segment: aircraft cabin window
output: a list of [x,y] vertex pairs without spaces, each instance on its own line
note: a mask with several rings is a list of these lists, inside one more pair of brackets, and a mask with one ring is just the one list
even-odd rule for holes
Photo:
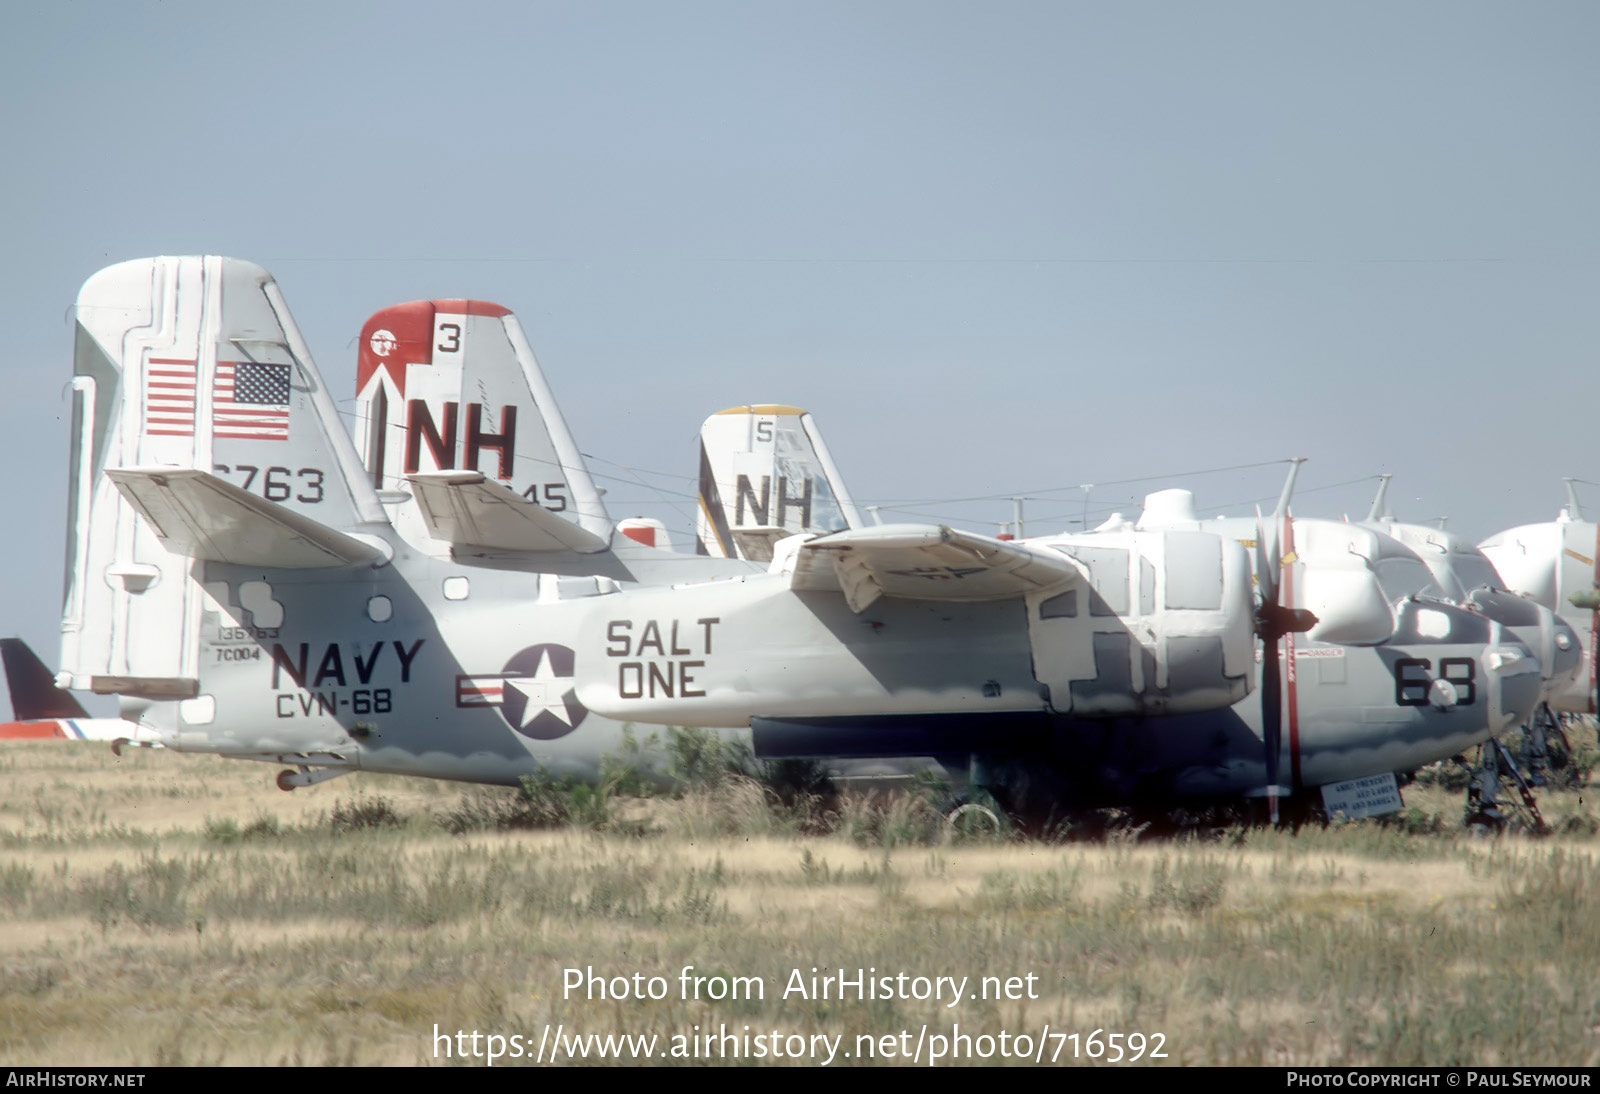
[[1057,550],[1086,565],[1090,572],[1092,588],[1090,592],[1090,616],[1128,615],[1130,604],[1129,553],[1127,549],[1077,546],[1056,546]]
[[1039,619],[1066,618],[1075,618],[1077,614],[1077,590],[1070,590],[1042,601],[1039,605]]
[[455,601],[465,600],[469,596],[470,586],[468,578],[461,576],[452,576],[444,580],[442,589],[445,599]]
[[379,623],[385,622],[392,617],[392,603],[387,596],[378,595],[370,598],[367,605],[367,613],[371,621]]
[[1215,610],[1221,608],[1223,592],[1222,542],[1219,537],[1202,533],[1169,533],[1167,537],[1167,561],[1164,602],[1167,609]]
[[214,696],[208,694],[181,701],[179,705],[180,720],[189,725],[206,725],[214,722],[216,711],[216,704]]

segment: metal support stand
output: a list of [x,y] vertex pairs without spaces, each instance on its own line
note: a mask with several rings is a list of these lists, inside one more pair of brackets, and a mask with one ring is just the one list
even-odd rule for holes
[[[1550,829],[1540,813],[1535,796],[1528,780],[1522,775],[1510,753],[1498,739],[1493,739],[1480,746],[1477,765],[1469,765],[1459,756],[1456,761],[1466,767],[1471,777],[1467,792],[1466,824],[1504,829],[1518,823],[1535,834],[1548,834]],[[1511,800],[1509,794],[1501,794],[1502,784],[1508,784],[1515,792],[1517,800]]]
[[1527,781],[1531,786],[1540,787],[1548,785],[1551,771],[1551,759],[1548,742],[1552,729],[1559,734],[1559,726],[1547,703],[1541,703],[1521,728],[1521,742],[1518,758],[1527,772]]

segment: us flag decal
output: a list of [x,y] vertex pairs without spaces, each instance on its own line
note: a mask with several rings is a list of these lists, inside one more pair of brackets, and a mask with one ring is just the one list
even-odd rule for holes
[[145,433],[153,435],[193,437],[194,433],[196,402],[196,361],[151,358],[145,371]]
[[[212,387],[212,427],[215,438],[287,441],[289,433],[290,399],[290,365],[218,361]],[[151,358],[145,373],[145,432],[150,435],[195,436],[197,377],[197,362],[190,360]]]
[[290,381],[288,365],[219,361],[213,387],[213,416],[214,436],[221,438],[272,440],[287,440],[289,423]]

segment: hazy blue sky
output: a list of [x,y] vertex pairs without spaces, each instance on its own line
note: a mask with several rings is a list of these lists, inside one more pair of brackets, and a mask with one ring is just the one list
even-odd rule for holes
[[[1600,479],[1590,440],[1600,328],[1600,4],[1570,3],[744,3],[25,3],[0,4],[3,268],[0,439],[11,459],[0,497],[10,530],[0,547],[0,633],[22,633],[54,664],[60,597],[71,305],[80,283],[102,265],[155,253],[226,253],[260,262],[275,274],[331,385],[353,389],[354,337],[370,312],[405,299],[472,295],[518,312],[583,449],[595,457],[616,516],[647,513],[687,530],[698,424],[711,410],[752,401],[790,401],[815,413],[859,503],[894,505],[992,532],[1011,502],[942,504],[937,500],[1063,488],[1029,503],[1030,531],[1059,530],[1082,511],[1077,485],[1308,455],[1298,513],[1365,512],[1375,473],[1392,470],[1401,517],[1444,516],[1473,538],[1556,514],[1562,474]],[[1277,494],[1278,466],[1182,479],[1213,507]],[[1096,489],[1090,512],[1132,508],[1159,480]]]

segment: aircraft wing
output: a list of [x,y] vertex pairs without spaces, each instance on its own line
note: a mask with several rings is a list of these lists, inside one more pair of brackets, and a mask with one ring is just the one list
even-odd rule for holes
[[824,536],[799,546],[791,587],[801,591],[836,588],[843,592],[852,610],[860,613],[882,595],[912,599],[972,601],[1002,599],[1077,581],[1081,572],[1067,557],[1020,544],[951,529],[941,525],[896,524],[853,529]]
[[408,475],[430,535],[463,549],[515,552],[572,551],[591,554],[608,548],[607,540],[522,497],[509,488],[478,471],[434,471]]
[[110,468],[104,472],[130,504],[148,521],[165,547],[176,555],[209,561],[287,569],[312,569],[376,562],[384,556],[378,549],[251,493],[208,472],[191,468]]

